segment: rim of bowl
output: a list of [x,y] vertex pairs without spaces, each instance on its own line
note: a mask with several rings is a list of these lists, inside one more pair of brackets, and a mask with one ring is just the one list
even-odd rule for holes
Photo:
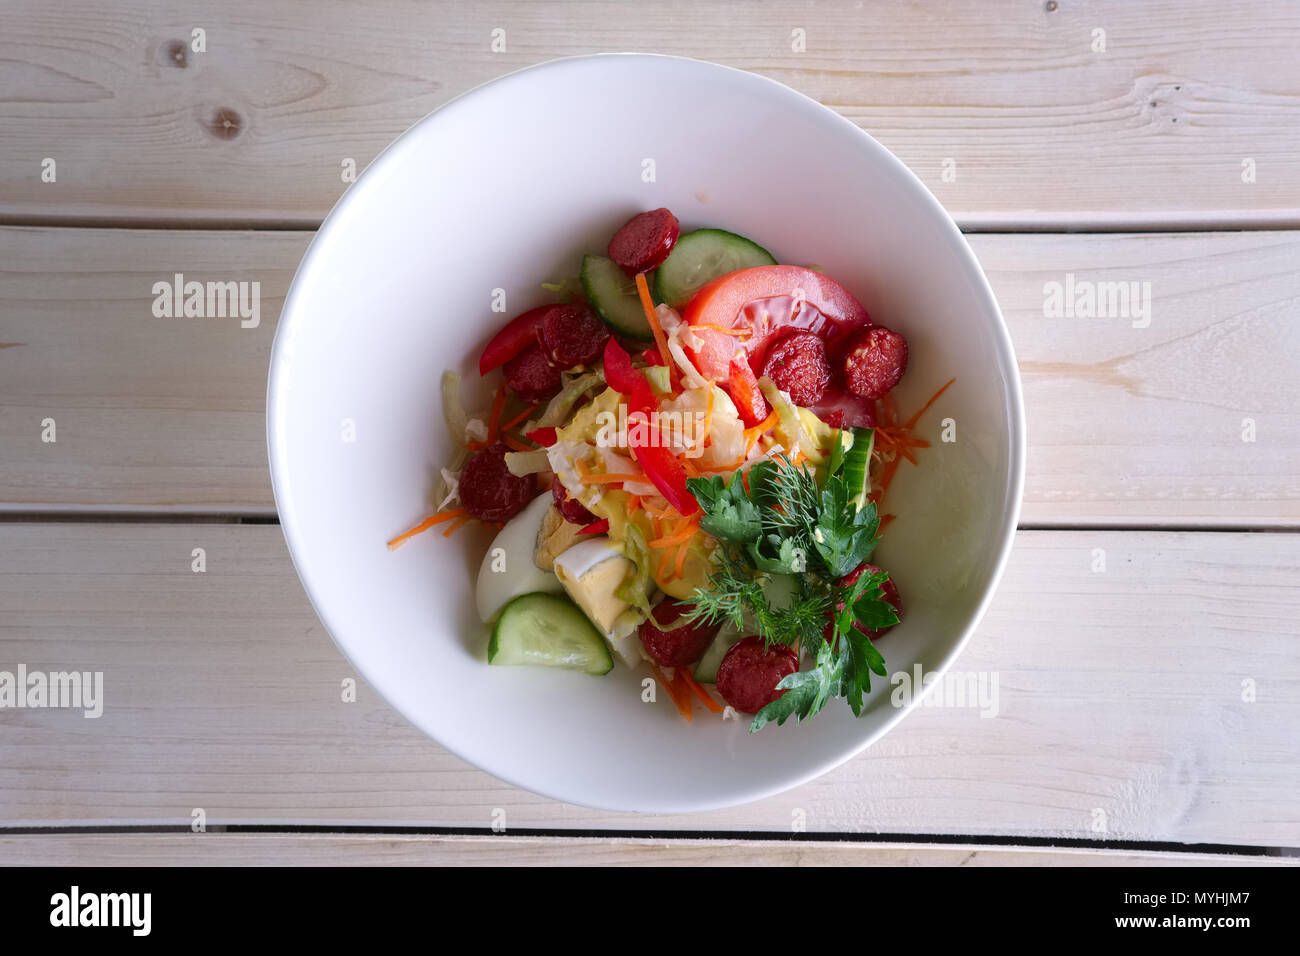
[[[1009,454],[1010,478],[1002,503],[1006,521],[989,584],[961,634],[931,672],[941,677],[967,644],[983,618],[1002,579],[1017,532],[1023,492],[1026,451],[1025,417],[1021,379],[1010,332],[987,278],[955,221],[920,178],[902,161],[857,124],[813,98],[781,82],[751,71],[690,57],[640,52],[606,52],[556,58],[508,72],[470,88],[418,119],[392,141],[372,161],[321,222],[293,276],[281,312],[271,350],[266,401],[266,437],[273,496],[280,525],[294,569],[316,615],[345,659],[391,708],[382,689],[336,637],[312,586],[302,572],[296,531],[284,518],[292,509],[280,492],[285,464],[277,453],[276,424],[279,408],[278,385],[289,363],[282,353],[299,295],[300,283],[310,271],[329,226],[361,192],[354,187],[386,161],[414,131],[444,111],[467,106],[487,89],[526,74],[567,68],[597,60],[662,60],[743,76],[797,102],[858,138],[863,147],[918,189],[922,204],[941,221],[945,235],[959,247],[962,266],[984,308],[996,318],[995,339],[1008,389]],[[753,785],[722,801],[667,800],[636,808],[585,802],[581,797],[527,784],[514,778],[508,771],[492,768],[444,742],[437,734],[405,712],[392,708],[435,743],[467,763],[511,785],[557,801],[617,812],[654,813],[702,812],[742,805],[793,789],[819,777],[858,756],[922,703],[941,681],[935,680],[873,731],[858,738],[836,757],[793,775],[778,784]]]

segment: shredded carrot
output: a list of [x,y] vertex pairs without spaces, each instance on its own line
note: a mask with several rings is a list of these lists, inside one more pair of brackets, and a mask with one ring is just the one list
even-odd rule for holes
[[[915,436],[912,431],[920,418],[956,380],[950,379],[915,413],[905,422],[899,422],[897,408],[892,396],[888,396],[878,403],[879,421],[875,430],[876,440],[883,450],[892,452],[893,457],[883,465],[870,498],[879,505],[887,492],[903,459],[916,466],[919,462],[911,449],[930,447],[930,443]],[[881,528],[888,523],[882,518]]]
[[500,437],[502,442],[515,451],[525,452],[536,451],[537,449],[528,445],[511,435],[504,434]]
[[453,520],[443,532],[443,537],[449,537],[457,530],[473,518],[467,514],[462,514]]
[[642,505],[642,500],[640,496],[635,494],[628,494],[628,500],[627,509],[629,513],[640,509]]
[[872,498],[879,504],[887,492],[897,471],[898,467],[902,460],[901,457],[896,457],[891,461],[886,463],[883,467],[880,477],[878,489],[873,491]]
[[504,381],[496,391],[490,413],[488,425],[488,436],[487,445],[495,442],[499,433],[499,424],[506,398],[506,387]]
[[659,321],[650,293],[644,273],[638,273],[635,278],[635,282],[642,307],[654,337],[655,342],[664,365],[670,368],[674,365],[668,347],[665,334]]
[[[685,679],[685,672],[686,668],[679,667],[675,669],[673,681],[674,690],[683,702],[688,710],[693,710],[692,703],[692,699],[693,695],[689,685]],[[686,717],[689,722],[691,717]]]
[[408,539],[422,532],[435,525],[452,519],[464,514],[466,510],[462,507],[439,512],[425,519],[407,531],[389,541],[388,546],[391,550],[395,550]]
[[955,381],[955,377],[943,385],[930,399],[923,407],[919,410],[904,424],[904,428],[910,430],[917,422],[920,418]]
[[500,426],[501,431],[504,432],[524,421],[541,407],[540,404],[535,404],[526,408],[511,419]]
[[774,427],[778,420],[778,415],[776,411],[772,410],[765,420],[750,428],[745,429],[743,433],[746,441],[746,454],[748,454],[757,440],[764,434]]
[[689,539],[681,543],[678,549],[674,569],[676,578],[684,578],[684,568],[685,562],[689,548]]
[[722,713],[723,707],[700,684],[693,679],[687,668],[680,668],[679,672],[688,687],[712,713]]
[[697,515],[685,519],[670,535],[652,540],[647,543],[648,547],[657,549],[669,547],[688,541],[698,529],[699,515]]
[[[656,497],[652,499],[641,499],[641,508],[655,520],[656,530],[656,536],[658,536],[658,519],[662,519],[669,516],[671,510],[664,500]],[[660,501],[664,504],[663,508],[659,507]]]
[[669,556],[665,550],[658,559],[655,575],[656,582],[663,588],[669,582],[678,577],[670,561]]
[[659,667],[654,662],[650,662],[650,666],[660,685],[670,697],[681,715],[689,722],[693,716],[689,697],[682,698],[674,682],[670,682]]
[[888,434],[884,428],[877,427],[877,437],[880,441],[883,450],[890,450],[899,457],[903,458],[909,461],[913,464],[917,464],[917,460],[910,452],[906,443],[892,439]]
[[681,457],[679,460],[688,477],[698,477],[700,473],[698,468],[692,459]]
[[583,458],[577,458],[573,460],[574,466],[580,477],[585,477],[590,474],[590,472]]
[[653,576],[655,581],[661,589],[666,589],[667,586],[673,579],[670,574],[671,569],[665,570],[663,566],[666,562],[661,558],[658,564],[653,571]]
[[599,484],[630,481],[640,482],[646,480],[644,475],[624,473],[601,473],[599,474],[589,474],[581,475],[579,480],[583,484]]
[[898,424],[898,415],[895,397],[891,394],[880,400],[879,404],[884,411],[884,417],[889,423]]

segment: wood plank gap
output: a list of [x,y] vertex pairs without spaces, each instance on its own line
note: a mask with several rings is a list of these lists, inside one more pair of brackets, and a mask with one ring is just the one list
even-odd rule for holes
[[[1228,212],[1195,218],[1117,215],[1112,217],[1102,215],[1056,216],[1049,220],[991,217],[954,217],[963,235],[1003,235],[1007,234],[1070,235],[1133,233],[1158,235],[1227,232],[1260,232],[1300,230],[1300,217],[1288,211],[1276,215],[1246,216]],[[318,217],[263,219],[204,217],[185,219],[141,217],[32,215],[0,214],[0,228],[14,227],[85,229],[112,229],[134,231],[316,232],[324,220]]]
[[[700,831],[655,829],[637,830],[541,828],[511,828],[504,834],[497,834],[487,827],[334,826],[278,825],[229,825],[208,828],[207,833],[221,832],[233,834],[277,836],[321,834],[328,835],[467,837],[509,836],[515,838],[594,840],[660,840],[870,844],[906,843],[931,846],[972,845],[1013,848],[1052,848],[1095,849],[1122,852],[1167,852],[1272,857],[1300,856],[1300,847],[1157,841],[1107,840],[1023,836],[902,833],[805,832],[793,833],[733,830],[704,830]],[[100,826],[0,827],[0,838],[23,835],[128,835],[146,833],[191,833],[189,826],[145,825]]]

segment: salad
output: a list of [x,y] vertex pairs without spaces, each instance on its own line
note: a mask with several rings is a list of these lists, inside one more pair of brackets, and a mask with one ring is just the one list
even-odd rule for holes
[[479,374],[498,381],[490,408],[472,415],[463,408],[458,374],[442,376],[443,415],[457,450],[435,489],[438,511],[388,543],[391,549],[437,525],[446,537],[473,520],[497,529],[478,574],[475,601],[491,630],[486,657],[491,665],[535,665],[607,675],[617,664],[648,669],[688,722],[697,704],[714,714],[749,713],[753,732],[771,721],[808,720],[838,697],[860,716],[872,673],[885,677],[884,658],[874,643],[898,623],[904,606],[895,581],[869,559],[891,517],[880,509],[901,462],[917,463],[915,424],[951,381],[912,416],[901,419],[890,394],[908,368],[908,344],[900,333],[874,323],[858,299],[818,268],[779,264],[767,250],[747,238],[713,227],[682,233],[676,216],[662,208],[637,214],[614,234],[604,255],[585,255],[576,278],[543,286],[557,300],[515,316],[490,339],[479,360]]

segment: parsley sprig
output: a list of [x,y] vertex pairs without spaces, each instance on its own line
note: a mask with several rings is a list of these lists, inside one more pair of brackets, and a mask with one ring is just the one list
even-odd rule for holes
[[[878,515],[873,501],[858,509],[841,475],[843,460],[838,433],[825,479],[820,485],[812,471],[781,454],[753,465],[743,477],[738,470],[727,483],[719,476],[688,479],[687,485],[704,511],[700,526],[719,541],[709,588],[696,590],[690,618],[716,624],[727,622],[740,631],[752,626],[768,645],[778,643],[801,649],[814,662],[812,667],[787,676],[777,686],[787,692],[755,714],[750,728],[753,733],[774,719],[779,726],[793,715],[800,721],[813,717],[833,698],[844,696],[856,717],[861,714],[864,695],[870,690],[870,673],[886,676],[884,658],[854,622],[873,629],[895,624],[899,619],[881,590],[888,574],[862,574],[849,586],[839,581],[869,558],[878,541]],[[789,575],[792,594],[788,602],[775,607],[767,592],[773,576]]]

